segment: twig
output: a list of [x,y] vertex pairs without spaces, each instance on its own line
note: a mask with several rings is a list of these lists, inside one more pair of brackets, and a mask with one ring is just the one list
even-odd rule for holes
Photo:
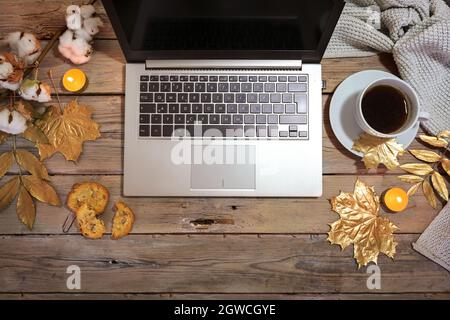
[[63,110],[62,105],[60,100],[57,88],[53,78],[52,72],[51,68],[49,71],[48,69],[48,76],[51,82],[56,95],[59,107],[59,108],[62,114]]

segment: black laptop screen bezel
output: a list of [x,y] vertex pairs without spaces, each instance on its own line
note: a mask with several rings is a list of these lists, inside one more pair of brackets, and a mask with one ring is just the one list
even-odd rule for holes
[[343,0],[333,0],[334,5],[326,26],[323,33],[316,50],[219,50],[160,50],[156,51],[136,50],[131,49],[124,31],[122,28],[112,0],[101,0],[104,6],[112,25],[120,44],[122,50],[128,63],[133,63],[144,62],[145,60],[178,59],[231,59],[254,60],[301,60],[305,63],[319,63],[322,58],[335,27],[345,4]]

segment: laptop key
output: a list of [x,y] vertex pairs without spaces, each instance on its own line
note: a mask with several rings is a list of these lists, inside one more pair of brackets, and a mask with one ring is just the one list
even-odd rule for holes
[[201,122],[203,124],[208,124],[208,115],[204,114],[199,114],[198,117],[198,122]]
[[295,101],[297,105],[297,113],[301,114],[302,113],[307,113],[307,95],[305,94],[295,94]]
[[139,118],[139,122],[142,124],[146,124],[150,123],[150,114],[141,114]]
[[160,124],[162,121],[162,115],[160,114],[152,114],[151,117],[151,123],[154,124]]
[[238,80],[238,76],[229,76],[229,81],[232,82],[237,82]]
[[247,102],[250,103],[257,103],[258,101],[258,94],[254,93],[251,93],[247,94]]
[[238,105],[239,111],[239,113],[249,113],[249,105],[247,104],[240,104]]
[[278,137],[278,126],[269,126],[268,129],[268,136],[271,137]]
[[266,93],[267,92],[275,92],[275,84],[273,83],[266,83],[264,87]]
[[159,76],[155,75],[151,75],[153,76],[150,76],[150,81],[154,82],[154,81],[158,82],[159,80]]
[[231,83],[230,86],[230,92],[240,92],[240,84],[238,83]]
[[194,103],[199,102],[200,100],[200,95],[197,93],[190,93],[189,96],[189,102]]
[[260,81],[258,82],[267,82],[267,76],[259,76],[258,80]]
[[262,112],[265,113],[272,113],[272,105],[270,104],[263,104],[262,107]]
[[263,83],[254,83],[253,86],[253,92],[263,92],[264,88],[264,87]]
[[190,76],[189,81],[194,82],[198,81],[198,76]]
[[211,114],[209,117],[209,120],[210,124],[219,124],[220,122],[220,115],[215,114]]
[[218,91],[221,92],[228,92],[229,88],[229,84],[227,83],[219,83],[218,86]]
[[209,81],[213,82],[217,82],[218,80],[218,76],[209,76]]
[[140,81],[149,81],[149,76],[147,75],[141,75],[140,77]]
[[276,91],[279,92],[286,92],[287,90],[287,85],[284,83],[277,83],[276,87]]
[[171,125],[163,125],[163,129],[162,136],[167,137],[171,137],[173,133],[174,129],[175,128]]
[[148,125],[140,125],[139,128],[139,136],[143,137],[147,137],[150,136],[150,126]]
[[201,82],[207,82],[208,80],[208,76],[200,76],[199,78]]
[[140,85],[140,91],[143,92],[147,92],[148,88],[148,83],[146,82],[141,82]]
[[204,107],[204,112],[207,113],[214,113],[214,104],[205,104]]
[[270,102],[273,103],[280,103],[281,101],[281,94],[277,93],[272,93],[274,94],[270,94]]
[[304,115],[280,115],[279,122],[281,124],[306,124],[307,122],[307,117]]
[[178,81],[179,78],[177,77],[179,76],[173,75],[170,76],[170,81],[173,82]]
[[201,96],[201,102],[204,103],[210,103],[212,99],[212,95],[209,93],[202,93]]
[[173,136],[177,137],[181,137],[185,136],[185,129],[184,125],[175,125],[174,127],[174,131]]
[[258,80],[257,76],[249,76],[249,81],[252,82],[257,82],[257,78]]
[[242,92],[251,92],[252,90],[252,84],[250,83],[243,83],[241,87]]
[[255,137],[256,135],[256,130],[255,126],[244,126],[244,136],[247,137]]
[[270,124],[278,124],[278,115],[268,115],[267,118],[267,123]]
[[140,96],[140,102],[153,102],[153,94],[151,93],[141,93]]
[[262,103],[268,103],[269,101],[269,94],[263,93],[261,94],[259,94],[259,102]]
[[169,113],[179,113],[179,104],[169,104]]
[[173,114],[164,114],[163,117],[163,124],[171,124],[175,121],[174,120]]
[[157,104],[157,112],[160,113],[167,113],[168,111],[168,105],[166,104]]
[[148,91],[151,92],[159,92],[159,83],[157,82],[150,82],[148,86]]
[[259,124],[266,124],[266,115],[257,115],[256,118],[256,123]]
[[193,104],[192,107],[192,113],[201,113],[203,112],[203,108],[202,104]]
[[169,81],[169,76],[163,75],[162,76],[161,74],[160,79],[161,82],[166,81],[166,82]]
[[186,124],[194,124],[197,119],[197,115],[195,114],[189,114],[187,115],[186,116]]
[[279,76],[278,79],[279,82],[287,82],[287,76]]
[[296,82],[297,80],[297,76],[289,76],[288,79],[289,82]]
[[179,103],[180,102],[188,102],[189,98],[189,95],[186,93],[179,93],[177,97]]
[[163,93],[157,92],[159,93],[155,93],[154,100],[154,102],[164,102],[165,100],[165,94]]
[[307,76],[305,75],[303,76],[298,76],[298,81],[301,82],[307,82]]
[[237,104],[227,104],[227,112],[230,113],[237,113]]
[[246,94],[236,94],[236,102],[239,103],[245,103],[246,101]]
[[206,87],[205,83],[199,82],[197,83],[195,83],[195,92],[205,92],[206,88]]
[[277,76],[269,76],[268,80],[270,81],[268,82],[276,82],[277,80]]
[[292,94],[287,93],[283,93],[285,94],[282,94],[282,102],[285,103],[289,103],[293,102],[293,99]]
[[244,124],[255,124],[255,115],[249,114],[248,115],[244,115]]
[[227,82],[228,80],[228,76],[219,76],[219,81],[222,82]]
[[279,137],[288,137],[289,133],[288,131],[280,131],[279,133]]
[[306,92],[307,90],[307,84],[305,83],[289,83],[288,87],[288,91],[291,92]]
[[165,83],[161,83],[161,90],[159,91],[164,92],[170,92],[171,90],[171,83],[167,82],[163,82]]
[[234,114],[236,115],[233,115],[233,124],[243,124],[243,115],[238,114]]
[[190,113],[191,111],[191,105],[189,104],[181,104],[181,113]]
[[167,93],[166,96],[166,102],[176,102],[177,100],[177,94],[175,93]]
[[172,92],[182,92],[183,86],[181,82],[174,82],[176,83],[172,83]]
[[184,82],[189,81],[189,77],[187,76],[180,76],[180,81]]
[[193,92],[194,90],[194,84],[192,83],[184,83],[184,92]]
[[225,104],[216,104],[215,108],[215,112],[218,113],[225,113],[226,108]]
[[294,104],[286,104],[285,108],[286,114],[294,114],[296,110],[296,105]]
[[248,77],[246,76],[239,76],[239,82],[247,82],[248,81]]
[[284,113],[284,105],[282,104],[274,104],[273,107],[273,113],[281,114]]
[[207,92],[217,92],[218,85],[216,84],[218,83],[208,83],[207,86]]
[[154,137],[160,137],[162,132],[161,131],[161,125],[151,125],[151,136]]
[[184,124],[185,122],[185,115],[183,114],[176,114],[174,118],[175,118],[174,120],[175,124]]
[[140,104],[140,113],[155,113],[156,111],[156,104]]
[[227,114],[223,114],[225,115],[221,115],[221,124],[231,124],[231,115]]
[[268,131],[266,126],[265,125],[263,126],[256,126],[256,133],[257,137],[267,137],[267,131]]
[[250,113],[261,113],[261,105],[259,104],[251,104],[250,107]]
[[216,103],[222,103],[223,101],[223,94],[221,93],[215,93],[211,96],[213,97],[213,102]]

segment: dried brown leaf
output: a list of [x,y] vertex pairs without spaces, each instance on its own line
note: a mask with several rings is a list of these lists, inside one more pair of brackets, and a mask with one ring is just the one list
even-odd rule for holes
[[441,156],[435,152],[428,150],[409,150],[410,153],[415,157],[420,160],[431,163],[437,162],[441,160]]
[[418,190],[422,184],[422,182],[419,182],[413,185],[408,189],[407,194],[409,197],[413,196]]
[[12,165],[13,164],[14,156],[12,152],[6,152],[0,155],[0,178],[4,176]]
[[394,239],[393,233],[397,228],[389,219],[379,216],[379,211],[380,205],[379,198],[376,194],[374,188],[357,179],[353,193],[341,192],[338,196],[331,198],[332,210],[339,214],[340,219],[330,225],[331,229],[328,235],[328,240],[333,244],[337,244],[344,248],[351,244],[354,244],[354,256],[359,266],[364,266],[372,261],[376,263],[380,252],[384,253],[393,259],[397,243]]
[[39,128],[32,123],[28,123],[27,128],[22,134],[23,137],[28,140],[36,144],[49,144],[49,141],[47,137],[40,128]]
[[29,102],[22,100],[20,100],[14,104],[14,108],[27,120],[30,120],[35,116],[36,112],[33,107]]
[[450,176],[450,160],[446,158],[445,158],[441,161],[441,165],[442,167],[449,176]]
[[448,201],[448,190],[444,179],[440,173],[436,171],[435,171],[431,177],[432,184],[434,188],[441,197],[446,201]]
[[408,183],[416,184],[417,183],[421,183],[424,179],[422,177],[414,175],[402,175],[398,177],[401,181]]
[[437,200],[434,194],[433,189],[430,184],[427,180],[423,180],[425,181],[422,184],[423,192],[429,204],[435,209],[437,208]]
[[395,139],[385,139],[372,136],[364,132],[354,143],[352,149],[359,152],[363,153],[363,161],[367,169],[373,168],[377,168],[379,164],[384,164],[388,169],[392,169],[396,168],[399,164],[397,157],[403,154],[404,152],[402,145],[398,144]]
[[28,227],[29,230],[32,230],[34,223],[36,215],[36,211],[34,203],[31,196],[25,188],[21,186],[19,193],[16,206],[16,210],[19,220]]
[[439,138],[450,138],[450,130],[446,130],[439,132],[437,136]]
[[41,129],[48,138],[50,144],[37,144],[42,161],[57,152],[61,152],[67,160],[76,161],[81,153],[83,142],[89,140],[95,140],[100,137],[99,126],[96,122],[91,119],[92,111],[87,107],[78,104],[76,100],[73,100],[65,107],[62,113],[58,107],[50,106],[43,118],[36,121],[36,125]]
[[26,150],[22,150],[20,149],[16,151],[16,153],[17,161],[20,166],[25,169],[32,174],[35,175],[41,179],[48,180],[50,180],[49,176],[46,168],[40,160],[35,157],[32,153]]
[[29,176],[26,176],[22,178],[25,186],[29,193],[36,199],[41,202],[56,206],[60,206],[61,204],[59,197],[53,187],[46,182],[33,175]]
[[408,163],[410,164],[406,164],[400,165],[400,168],[407,172],[417,175],[425,175],[429,174],[433,172],[433,168],[429,165],[424,163]]
[[0,131],[0,144],[3,144],[5,142],[9,135],[6,133],[2,131]]
[[10,204],[15,197],[19,189],[20,183],[19,177],[17,176],[11,179],[2,186],[0,188],[0,211],[2,210]]
[[419,139],[428,144],[435,147],[447,147],[448,143],[445,139],[435,137],[426,135],[419,135]]

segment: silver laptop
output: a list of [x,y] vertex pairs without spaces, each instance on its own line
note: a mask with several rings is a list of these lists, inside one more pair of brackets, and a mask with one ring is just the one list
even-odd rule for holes
[[228,196],[251,197],[317,197],[322,195],[322,84],[320,61],[342,9],[344,2],[329,0],[145,0],[103,0],[126,59],[124,171],[124,196]]

